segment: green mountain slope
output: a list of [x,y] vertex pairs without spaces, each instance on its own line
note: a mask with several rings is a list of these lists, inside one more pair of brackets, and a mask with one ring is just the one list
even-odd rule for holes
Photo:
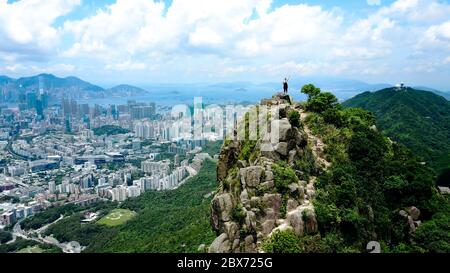
[[[138,214],[131,220],[120,226],[110,227],[96,223],[82,225],[79,220],[83,219],[83,213],[77,213],[53,225],[47,231],[47,235],[51,234],[60,241],[77,241],[88,248],[84,252],[105,253],[190,253],[197,252],[200,244],[210,244],[214,237],[209,221],[209,205],[212,198],[209,194],[216,189],[216,163],[206,160],[198,175],[190,179],[186,183],[176,190],[160,192],[150,191],[138,198],[128,200],[121,204],[120,208],[134,211]],[[101,211],[103,216],[111,211],[110,205],[107,210]]]
[[372,93],[368,92],[359,95],[343,103],[344,107],[359,107],[374,113],[377,119],[378,125],[382,131],[394,140],[403,144],[409,148],[416,154],[421,157],[439,172],[446,168],[450,167],[450,102],[444,98],[431,92],[417,90],[409,88],[400,92],[391,88]]
[[[280,118],[262,114],[258,118],[271,120],[280,133],[279,142],[273,144],[268,141],[270,133],[259,129],[259,140],[226,139],[218,161],[218,178],[220,185],[211,205],[211,223],[219,235],[209,248],[211,253],[257,252],[262,250],[267,253],[366,253],[369,242],[378,241],[382,253],[425,252],[450,252],[450,202],[436,190],[435,173],[403,145],[389,140],[384,134],[374,128],[375,118],[372,113],[358,108],[343,108],[333,94],[324,92],[312,85],[302,87],[302,92],[308,95],[307,103],[297,103],[290,98],[277,94],[271,99],[265,99],[255,109],[268,105],[278,105]],[[255,124],[258,120],[247,114],[236,131],[244,135],[250,135],[251,124]]]

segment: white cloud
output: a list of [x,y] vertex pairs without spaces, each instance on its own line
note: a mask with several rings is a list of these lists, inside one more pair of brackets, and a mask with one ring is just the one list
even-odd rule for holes
[[[375,5],[368,16],[356,18],[338,9],[325,9],[319,5],[289,4],[275,7],[271,0],[174,0],[170,6],[165,6],[165,1],[149,0],[119,0],[80,20],[66,20],[61,28],[54,27],[55,19],[69,12],[78,4],[80,0],[24,0],[12,3],[0,0],[0,38],[6,41],[0,45],[0,60],[13,70],[13,63],[24,54],[37,59],[44,53],[54,57],[53,63],[76,63],[73,71],[81,71],[79,63],[83,64],[95,74],[104,69],[109,73],[127,71],[161,75],[174,78],[187,77],[230,77],[250,73],[259,74],[263,77],[279,74],[294,73],[302,75],[322,74],[351,75],[381,75],[388,72],[404,70],[402,66],[436,63],[436,59],[443,60],[450,54],[450,4],[439,0],[398,0],[389,5],[381,6],[382,0],[367,0],[368,5]],[[16,32],[11,32],[10,24],[18,27]],[[62,45],[58,42],[62,36],[66,40]],[[36,11],[47,16],[36,15],[30,11]]]
[[448,21],[443,23],[439,25],[435,25],[430,27],[426,32],[426,36],[429,40],[429,42],[441,43],[446,44],[450,46],[450,20]]
[[8,0],[0,0],[0,55],[9,54],[11,60],[15,60],[21,58],[36,58],[36,53],[40,54],[44,54],[55,48],[58,43],[58,30],[52,25],[57,18],[66,14],[79,4],[81,0],[25,0],[9,3]]
[[129,60],[124,62],[115,64],[109,64],[104,67],[109,70],[124,71],[143,70],[147,69],[147,65],[144,63],[138,62],[134,62]]
[[[159,64],[174,70],[183,70],[191,76],[195,70],[199,73],[215,73],[219,76],[250,72],[242,68],[252,65],[259,66],[261,71],[279,72],[292,70],[299,74],[330,73],[337,74],[354,73],[364,75],[378,75],[387,69],[380,69],[386,64],[375,62],[381,60],[388,60],[397,54],[407,52],[414,55],[417,46],[427,27],[437,23],[441,24],[450,9],[450,5],[437,1],[415,0],[398,0],[387,6],[381,7],[367,17],[344,24],[345,18],[334,10],[325,10],[321,7],[303,4],[289,5],[273,8],[272,1],[242,0],[221,1],[217,0],[194,0],[190,1],[174,0],[170,7],[165,7],[162,2],[143,0],[128,1],[120,0],[90,17],[77,21],[65,22],[64,32],[73,34],[77,40],[64,56],[80,57],[79,56],[100,57],[106,64],[106,68],[112,70],[147,70],[146,63]],[[446,37],[446,25],[428,30],[428,35],[438,40]],[[224,58],[229,58],[242,61],[223,67],[217,62]],[[110,61],[117,59],[140,59],[141,63],[126,62],[117,64]],[[378,5],[380,1],[367,1],[372,5]],[[369,62],[378,68],[368,67]],[[217,67],[223,68],[220,72]]]
[[189,35],[189,43],[194,46],[215,46],[220,45],[223,41],[222,37],[219,34],[213,30],[209,28],[204,26],[200,26],[193,32]]

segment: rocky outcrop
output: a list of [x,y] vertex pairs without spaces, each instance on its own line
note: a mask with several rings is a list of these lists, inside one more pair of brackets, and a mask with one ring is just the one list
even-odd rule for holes
[[421,214],[420,210],[417,207],[413,206],[404,210],[400,210],[399,213],[406,221],[409,227],[411,233],[414,233],[416,230],[422,223],[419,219]]
[[[269,118],[269,131],[258,139],[253,146],[246,140],[227,139],[220,155],[217,170],[217,178],[220,185],[219,189],[211,204],[211,222],[213,229],[217,232],[217,237],[208,249],[210,253],[236,253],[241,252],[252,253],[261,251],[261,244],[263,240],[278,230],[292,230],[298,235],[313,234],[318,232],[318,227],[315,211],[311,201],[315,197],[314,175],[302,180],[299,176],[289,183],[287,188],[281,189],[274,168],[276,164],[282,164],[299,175],[305,172],[295,163],[310,152],[315,155],[319,154],[318,150],[310,149],[323,149],[323,142],[312,136],[310,131],[306,131],[305,126],[293,127],[288,118],[290,111],[302,111],[300,106],[294,105],[292,99],[288,96],[277,94],[271,99],[263,100],[260,105],[275,107],[268,112],[278,115],[264,116],[258,116],[259,120]],[[315,167],[329,164],[322,157],[322,161],[316,160]],[[278,133],[278,138],[274,141],[272,135]],[[236,132],[243,129],[236,127]]]

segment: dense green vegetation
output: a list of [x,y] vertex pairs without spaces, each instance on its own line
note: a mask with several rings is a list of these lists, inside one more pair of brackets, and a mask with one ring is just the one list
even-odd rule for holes
[[0,253],[5,253],[18,252],[24,249],[26,249],[30,247],[39,247],[42,251],[44,253],[60,253],[61,251],[60,249],[50,245],[42,244],[38,243],[38,242],[26,240],[21,238],[17,238],[17,240],[13,243],[0,245]]
[[[264,249],[270,252],[364,252],[368,241],[377,241],[381,243],[384,252],[450,252],[450,205],[449,201],[439,194],[436,188],[434,172],[422,163],[406,148],[400,144],[390,142],[384,135],[373,128],[375,124],[373,115],[361,109],[344,109],[332,99],[327,99],[326,107],[313,107],[314,99],[322,96],[309,85],[308,92],[313,94],[305,106],[313,111],[306,120],[308,127],[325,142],[327,160],[334,164],[328,169],[320,172],[309,166],[308,161],[290,167],[319,177],[316,183],[316,197],[314,203],[319,229],[319,233],[298,237],[289,232],[280,233],[264,243]],[[420,219],[423,223],[415,232],[411,232],[407,220],[399,212],[413,206],[419,208],[421,212]],[[293,172],[287,167],[278,170],[285,174],[277,176],[288,177]],[[320,101],[319,106],[325,105]]]
[[299,128],[301,123],[300,120],[300,115],[298,111],[290,111],[288,114],[288,118],[291,125],[297,128]]
[[50,208],[43,212],[35,215],[31,217],[27,218],[21,222],[21,227],[25,230],[34,229],[38,229],[45,225],[53,222],[57,220],[61,215],[65,215],[73,213],[75,211],[79,210],[79,207],[72,205],[66,205],[68,206],[54,207]]
[[0,230],[0,244],[2,244],[8,242],[12,240],[12,236],[10,232],[8,232]]
[[293,169],[288,166],[283,162],[278,163],[280,164],[274,164],[273,167],[274,180],[275,186],[278,192],[284,194],[288,192],[289,190],[289,186],[290,184],[298,182],[299,180]]
[[13,203],[13,204],[21,202],[20,201],[20,199],[18,197],[14,196],[9,196],[5,195],[5,196],[0,197],[0,202],[9,202]]
[[[72,204],[61,206],[55,207],[51,207],[46,210],[31,217],[27,218],[21,222],[22,229],[27,230],[34,229],[38,229],[46,225],[56,221],[61,215],[65,216],[69,216],[75,213],[85,210],[86,208]],[[101,210],[106,208],[110,208],[112,205],[109,203],[99,203],[89,208],[93,211]]]
[[[77,241],[84,246],[88,246],[92,248],[99,248],[107,241],[117,234],[117,229],[113,228],[108,228],[107,226],[98,224],[81,224],[81,220],[84,219],[84,213],[78,212],[69,217],[65,218],[57,223],[49,227],[46,232],[46,235],[53,235],[58,241],[63,242]],[[101,217],[107,214],[108,210],[101,210]]]
[[100,127],[93,130],[95,135],[98,136],[108,135],[107,136],[122,134],[126,134],[130,132],[130,131],[121,127],[112,125],[107,125]]
[[286,254],[293,253],[301,253],[300,243],[299,245],[300,238],[291,230],[281,231],[276,232],[270,237],[265,240],[262,245],[263,250],[268,253]]
[[220,153],[221,146],[222,148],[223,141],[212,141],[210,142],[209,142],[205,145],[202,147],[202,151],[209,154],[212,158],[215,154],[216,155]]
[[450,169],[447,169],[439,175],[437,182],[437,184],[443,186],[450,187]]
[[83,245],[88,246],[86,252],[127,252],[147,253],[196,252],[201,244],[209,244],[214,240],[215,236],[211,229],[209,219],[209,206],[212,196],[208,195],[216,189],[216,164],[211,161],[206,161],[198,175],[190,179],[186,183],[176,190],[160,192],[150,191],[138,198],[128,200],[119,206],[122,208],[137,212],[136,216],[124,224],[116,227],[108,227],[97,223],[81,224],[82,214],[77,213],[53,225],[47,230],[47,234],[53,234],[59,241],[78,241]]
[[444,98],[431,92],[415,90],[410,88],[401,91],[391,88],[372,93],[368,92],[359,95],[347,101],[343,105],[346,107],[359,107],[374,113],[377,119],[377,123],[383,132],[394,140],[403,144],[413,151],[417,155],[423,158],[434,169],[440,173],[445,169],[450,167],[450,102]]

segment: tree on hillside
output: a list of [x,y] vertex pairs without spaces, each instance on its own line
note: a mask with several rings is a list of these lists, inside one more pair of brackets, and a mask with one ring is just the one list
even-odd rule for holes
[[313,112],[320,113],[324,112],[329,109],[331,109],[337,107],[338,103],[338,99],[331,93],[327,92],[323,93],[320,93],[308,102],[308,109]]
[[308,101],[310,101],[314,98],[321,93],[321,89],[316,87],[312,84],[308,84],[304,86],[303,86],[301,90],[301,92],[307,95],[308,95]]

